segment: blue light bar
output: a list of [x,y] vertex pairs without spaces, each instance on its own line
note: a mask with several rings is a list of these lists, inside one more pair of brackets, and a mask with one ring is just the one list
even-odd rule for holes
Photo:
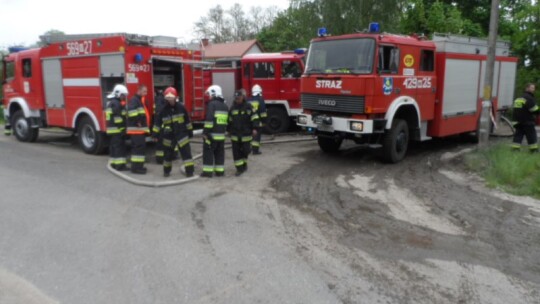
[[298,48],[294,50],[294,53],[298,55],[302,55],[305,54],[307,49],[305,48]]
[[11,53],[16,53],[22,51],[28,50],[30,48],[19,46],[11,46],[13,47],[8,47],[8,52]]
[[369,32],[372,33],[379,33],[380,31],[380,26],[378,22],[373,22],[369,24]]
[[318,36],[320,37],[324,37],[328,35],[327,29],[324,27],[320,28],[318,30]]

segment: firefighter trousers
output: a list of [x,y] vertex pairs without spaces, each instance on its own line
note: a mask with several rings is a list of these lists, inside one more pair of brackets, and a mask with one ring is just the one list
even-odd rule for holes
[[110,143],[109,147],[110,161],[112,167],[117,168],[121,166],[125,166],[127,162],[126,159],[127,152],[123,134],[116,134],[110,136]]
[[131,169],[134,170],[143,169],[145,162],[145,151],[146,139],[146,135],[142,134],[141,135],[137,134],[138,135],[131,135],[131,165],[132,163]]
[[224,141],[213,141],[206,139],[203,144],[203,173],[208,174],[212,174],[214,171],[218,177],[224,175],[225,168],[224,165],[225,156]]
[[155,145],[155,157],[156,161],[158,164],[162,164],[164,160],[165,152],[163,144],[163,135],[161,134],[158,135],[157,141]]
[[515,132],[513,140],[512,148],[519,150],[521,147],[521,143],[524,137],[526,137],[529,149],[531,152],[538,151],[537,133],[536,132],[535,125],[531,123],[526,124],[519,123],[515,125]]
[[232,141],[232,147],[234,163],[237,170],[238,171],[245,171],[247,168],[247,164],[248,156],[251,152],[251,148],[252,142],[250,141],[244,141],[246,142],[238,141]]
[[175,139],[163,138],[164,156],[163,164],[164,168],[164,173],[170,173],[172,169],[172,162],[175,156],[176,152],[176,148],[178,148],[185,168],[186,175],[191,176],[194,172],[194,159],[193,161],[189,140],[187,136],[179,141]]
[[261,132],[257,132],[257,133],[254,137],[253,135],[253,139],[251,143],[252,150],[254,153],[258,153],[260,151],[261,141]]

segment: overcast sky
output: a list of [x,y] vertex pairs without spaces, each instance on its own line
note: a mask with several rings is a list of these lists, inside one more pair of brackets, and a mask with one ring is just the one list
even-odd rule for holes
[[0,0],[0,49],[5,49],[9,46],[17,44],[29,45],[37,41],[40,35],[51,29],[61,30],[68,34],[103,33],[123,32],[148,35],[160,35],[182,37],[188,41],[194,38],[193,31],[193,26],[202,16],[206,16],[209,10],[219,4],[225,9],[231,8],[234,3],[239,3],[247,13],[250,7],[257,6],[265,8],[271,5],[283,9],[288,8],[289,0],[274,0],[270,1],[256,0],[197,0],[193,1],[179,0],[122,1],[106,0],[61,1],[57,0]]

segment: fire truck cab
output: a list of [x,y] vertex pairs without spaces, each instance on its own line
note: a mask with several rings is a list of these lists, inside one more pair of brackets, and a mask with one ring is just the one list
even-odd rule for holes
[[122,33],[117,34],[62,35],[44,36],[40,37],[45,47],[33,49],[11,49],[9,54],[2,59],[4,74],[2,80],[4,114],[7,128],[11,128],[19,141],[32,142],[38,138],[39,128],[56,127],[73,131],[78,137],[79,143],[84,152],[92,154],[101,153],[107,144],[104,110],[107,102],[106,96],[116,84],[125,84],[129,92],[129,97],[133,96],[140,85],[147,85],[148,95],[145,100],[147,111],[152,117],[155,96],[166,87],[173,86],[177,89],[189,112],[194,120],[204,120],[204,93],[202,69],[203,62],[200,51],[179,47],[176,38],[159,36],[153,37]]
[[268,114],[265,131],[269,133],[282,133],[289,129],[291,120],[295,118],[301,112],[300,97],[300,79],[305,66],[305,49],[276,53],[249,54],[245,55],[238,61],[224,59],[217,61],[214,67],[208,69],[207,84],[219,84],[222,88],[225,99],[229,104],[233,102],[234,91],[242,88],[246,90],[247,94],[251,96],[251,89],[256,83],[262,87]]
[[[436,36],[430,41],[421,38],[380,33],[376,30],[368,32],[338,36],[322,36],[311,41],[305,72],[301,82],[301,99],[303,111],[298,117],[298,125],[315,132],[320,148],[326,152],[337,152],[344,138],[374,148],[382,148],[382,156],[386,161],[394,163],[402,160],[406,156],[409,140],[423,141],[433,138],[478,131],[483,92],[482,85],[486,69],[487,42],[481,39],[456,36]],[[508,106],[512,103],[515,80],[517,59],[509,56],[509,45],[500,41],[497,46],[494,78],[495,82],[492,89],[493,103],[495,109]]]

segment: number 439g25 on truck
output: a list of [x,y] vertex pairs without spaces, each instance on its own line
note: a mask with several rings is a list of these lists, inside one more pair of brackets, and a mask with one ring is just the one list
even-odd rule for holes
[[[482,39],[458,36],[434,36],[432,40],[426,40],[419,37],[379,33],[378,24],[372,23],[368,32],[337,36],[327,36],[324,29],[320,29],[319,37],[311,41],[305,72],[301,80],[301,100],[303,111],[297,118],[298,125],[315,131],[320,148],[326,152],[336,152],[345,138],[375,148],[382,148],[382,157],[389,162],[399,162],[405,157],[410,140],[422,141],[437,137],[473,132],[478,134],[483,92],[482,87],[486,69],[488,43]],[[516,71],[517,58],[509,56],[509,45],[500,41],[497,45],[492,92],[494,109],[508,107],[513,99]]]

